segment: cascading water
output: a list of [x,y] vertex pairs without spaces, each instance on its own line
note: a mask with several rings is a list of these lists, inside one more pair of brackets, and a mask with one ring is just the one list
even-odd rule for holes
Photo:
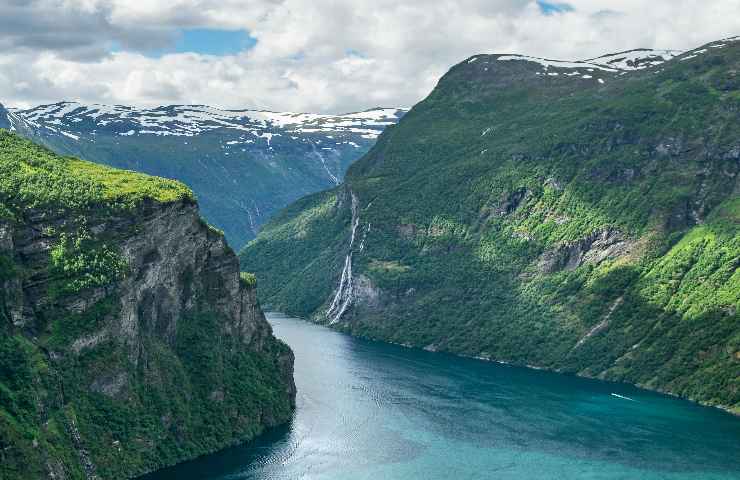
[[326,317],[330,320],[330,324],[334,324],[338,322],[352,302],[354,293],[352,271],[352,261],[353,247],[359,222],[358,200],[354,193],[351,194],[352,227],[348,254],[345,258],[345,262],[340,279],[340,283],[330,306],[326,313]]

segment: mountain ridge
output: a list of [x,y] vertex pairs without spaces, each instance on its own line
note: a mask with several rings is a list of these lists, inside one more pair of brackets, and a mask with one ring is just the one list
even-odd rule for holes
[[195,105],[173,105],[150,108],[60,102],[27,109],[9,109],[0,119],[8,128],[61,154],[72,155],[103,164],[183,181],[192,187],[198,196],[204,216],[213,224],[224,231],[231,244],[238,248],[255,235],[263,222],[276,210],[302,195],[338,184],[351,163],[367,151],[383,129],[393,124],[406,112],[402,108],[380,108],[340,115],[311,114],[257,110],[227,110]]
[[552,65],[520,58],[500,60],[498,55],[476,55],[451,68],[427,98],[413,107],[395,127],[384,132],[369,153],[351,166],[342,186],[301,199],[278,214],[240,254],[260,279],[260,299],[274,307],[363,337],[633,384],[740,412],[740,280],[739,273],[740,123],[739,36],[684,52],[663,63],[625,72],[600,70],[597,77],[580,65]]

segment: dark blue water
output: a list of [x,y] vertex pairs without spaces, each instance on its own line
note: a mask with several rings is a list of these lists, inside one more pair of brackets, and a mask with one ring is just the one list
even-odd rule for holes
[[740,479],[740,418],[673,398],[629,387],[359,340],[303,321],[276,314],[268,315],[276,334],[295,350],[298,405],[292,424],[269,433],[257,441],[150,475],[146,480],[327,479],[519,479],[647,479]]

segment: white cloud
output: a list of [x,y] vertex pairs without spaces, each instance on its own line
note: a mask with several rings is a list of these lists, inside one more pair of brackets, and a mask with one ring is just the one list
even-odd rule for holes
[[[171,103],[199,103],[225,107],[326,112],[342,112],[378,106],[409,106],[424,97],[449,67],[475,53],[516,53],[560,59],[582,59],[636,47],[685,49],[740,32],[740,0],[691,1],[687,0],[652,0],[647,7],[643,0],[570,0],[573,11],[545,16],[534,0],[422,0],[402,2],[397,0],[190,0],[132,2],[128,0],[9,0],[0,23],[0,100],[8,105],[23,106],[66,99],[92,102],[152,105]],[[152,58],[140,53],[169,44],[181,28],[247,29],[258,42],[252,50],[237,55],[217,57],[188,53]],[[122,51],[109,52],[112,44],[122,46]]]

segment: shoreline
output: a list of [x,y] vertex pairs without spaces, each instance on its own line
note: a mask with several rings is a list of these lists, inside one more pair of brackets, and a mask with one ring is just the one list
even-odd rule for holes
[[305,317],[282,312],[265,307],[266,313],[278,314],[295,318],[339,332],[357,338],[399,346],[405,348],[423,351],[431,353],[441,353],[469,359],[495,363],[508,366],[538,371],[545,371],[551,373],[600,381],[613,384],[628,385],[646,391],[665,395],[692,403],[699,406],[718,409],[736,418],[740,418],[740,406],[736,409],[726,405],[714,404],[681,396],[673,392],[634,383],[606,379],[578,373],[568,373],[545,367],[528,364],[521,364],[504,360],[487,357],[461,354],[453,351],[441,350],[415,346],[409,343],[401,343],[359,335],[354,335],[337,326],[313,320]]

